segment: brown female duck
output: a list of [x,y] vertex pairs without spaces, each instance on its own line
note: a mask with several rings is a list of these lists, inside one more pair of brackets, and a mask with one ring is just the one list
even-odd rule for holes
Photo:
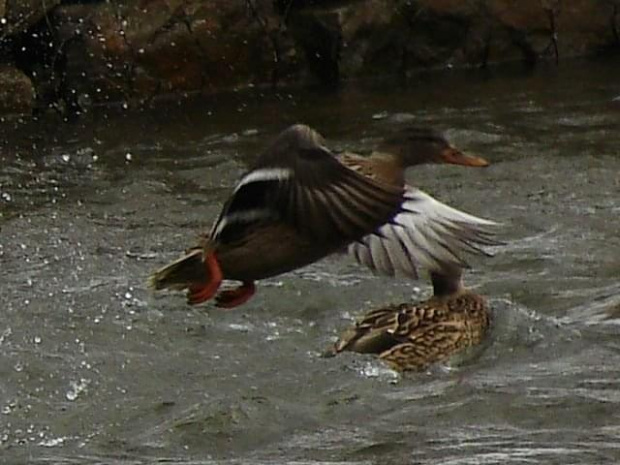
[[489,326],[490,320],[486,300],[463,286],[459,272],[451,276],[431,274],[435,294],[428,300],[418,303],[407,303],[389,306],[369,312],[352,328],[344,332],[340,339],[329,352],[331,356],[344,351],[376,354],[392,368],[398,371],[422,370],[434,363],[442,361],[482,341]]
[[379,274],[391,276],[400,274],[417,279],[420,267],[430,272],[449,273],[453,270],[470,267],[463,257],[463,252],[486,255],[487,254],[480,246],[501,244],[493,238],[498,224],[463,212],[443,204],[424,192],[405,183],[405,169],[416,165],[432,163],[453,164],[474,167],[485,167],[490,164],[483,158],[465,154],[451,145],[442,134],[430,128],[418,127],[408,127],[383,141],[370,157],[362,157],[356,154],[343,154],[340,161],[348,167],[373,179],[404,188],[403,210],[391,221],[383,225],[376,231],[349,245],[348,252],[355,260]]
[[477,218],[447,207],[422,192],[404,185],[404,169],[409,165],[431,162],[453,163],[474,166],[486,166],[485,160],[462,154],[448,144],[442,137],[431,131],[410,131],[400,136],[400,143],[410,147],[401,147],[398,140],[389,140],[385,147],[367,159],[350,154],[338,158],[326,148],[320,135],[307,126],[295,125],[286,130],[259,156],[255,166],[241,178],[211,229],[198,246],[189,250],[186,255],[157,271],[149,278],[150,285],[156,289],[188,289],[188,302],[193,305],[213,298],[224,279],[242,281],[241,287],[218,293],[216,305],[228,308],[242,304],[255,293],[254,282],[305,266],[352,244],[357,244],[348,252],[360,262],[381,273],[392,274],[397,270],[413,276],[417,266],[440,269],[445,266],[464,263],[460,255],[464,252],[480,252],[479,245],[491,243],[490,229],[495,223]]
[[392,185],[405,186],[405,172],[408,167],[424,164],[452,164],[473,167],[486,167],[490,164],[483,158],[464,153],[453,146],[447,141],[443,134],[431,128],[416,126],[411,126],[403,129],[381,141],[379,145],[368,157],[353,153],[345,152],[339,156],[340,161],[350,168],[372,179],[377,179]]

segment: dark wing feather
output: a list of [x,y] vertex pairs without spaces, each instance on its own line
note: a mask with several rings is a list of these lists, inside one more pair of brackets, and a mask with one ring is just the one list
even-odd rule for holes
[[326,241],[335,245],[343,245],[376,231],[380,227],[391,220],[400,212],[405,190],[374,181],[355,172],[340,163],[332,153],[322,145],[322,137],[307,126],[296,125],[284,131],[264,153],[260,155],[254,168],[243,177],[216,223],[212,232],[213,238],[225,233],[226,228],[234,223],[270,220],[276,219],[294,226],[301,234],[313,240]]
[[286,181],[278,183],[278,193],[272,197],[274,203],[270,207],[279,212],[282,220],[294,225],[303,234],[317,240],[338,240],[342,243],[347,243],[358,239],[388,222],[400,211],[404,193],[403,189],[382,184],[360,175],[341,164],[329,150],[322,146],[320,137],[310,129],[304,126],[294,126],[280,142],[276,141],[268,155],[259,159],[259,166],[268,167],[274,166],[290,170],[292,177]]

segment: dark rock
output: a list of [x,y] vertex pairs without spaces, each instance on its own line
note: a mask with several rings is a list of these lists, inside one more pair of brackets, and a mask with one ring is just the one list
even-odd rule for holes
[[35,91],[31,81],[24,73],[17,69],[9,66],[0,66],[0,114],[30,114],[33,108],[35,97]]
[[539,57],[551,56],[555,58],[556,53],[561,57],[577,56],[595,52],[609,45],[613,39],[610,25],[613,9],[608,0],[574,0],[562,2],[558,0],[526,0],[518,2],[507,0],[495,0],[489,3],[489,11],[499,27],[509,32],[512,40],[496,42],[498,55],[515,48],[528,49]]
[[0,35],[8,35],[23,32],[27,30],[35,24],[42,20],[46,14],[59,4],[62,0],[0,0],[0,18],[4,18],[0,27]]
[[564,57],[586,55],[620,47],[620,0],[244,0],[147,0],[62,2],[58,0],[0,0],[0,63],[13,63],[34,80],[40,104],[79,114],[83,102],[144,101],[161,95],[194,92],[214,92],[251,86],[316,81],[332,86],[349,79],[413,73],[430,67],[479,66],[510,60],[520,60],[533,65],[541,60],[558,60]]
[[292,14],[288,23],[289,29],[299,48],[303,50],[310,74],[316,77],[320,82],[329,86],[336,86],[340,80],[340,72],[341,50],[343,42],[342,33],[342,25],[338,12],[329,10],[323,11],[318,11],[306,11],[296,12]]
[[294,63],[294,49],[280,37],[280,21],[266,1],[252,3],[253,9],[225,0],[214,0],[207,2],[196,0],[152,0],[130,5],[116,5],[110,4],[61,6],[56,12],[55,21],[59,29],[59,36],[67,42],[67,78],[77,93],[90,93],[96,101],[139,98],[148,98],[156,95],[192,91],[214,91],[267,83],[286,76],[288,63]]
[[321,79],[332,79],[336,75],[344,77],[361,77],[404,73],[430,67],[453,66],[475,66],[511,60],[521,60],[532,64],[542,59],[557,60],[561,57],[591,54],[603,49],[620,45],[619,31],[620,3],[615,0],[572,0],[568,3],[557,0],[368,0],[344,2],[304,2],[305,8],[290,10],[289,28],[299,47],[305,51],[310,69]]

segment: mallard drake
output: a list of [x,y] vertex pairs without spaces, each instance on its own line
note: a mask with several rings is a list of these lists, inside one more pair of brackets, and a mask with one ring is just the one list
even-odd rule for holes
[[369,312],[351,328],[345,331],[337,343],[325,355],[335,355],[343,351],[376,354],[392,368],[398,371],[422,370],[433,364],[444,360],[482,341],[489,326],[490,318],[485,298],[465,288],[459,271],[450,276],[431,273],[434,290],[434,295],[428,300],[418,303],[403,303],[399,305],[392,305]]
[[[389,179],[388,173],[394,173],[398,163],[402,172],[409,165],[443,160],[436,152],[446,150],[445,162],[484,166],[483,160],[461,154],[461,160],[445,140],[428,131],[401,135],[401,143],[408,143],[414,151],[391,147],[390,162],[378,162],[389,157],[380,150],[367,160],[348,154],[338,158],[325,147],[322,137],[308,126],[295,125],[283,131],[258,158],[255,166],[240,179],[208,234],[202,238],[199,245],[187,251],[186,255],[157,271],[149,278],[149,285],[156,289],[188,289],[188,304],[198,304],[214,297],[224,279],[242,281],[241,287],[220,292],[216,299],[216,306],[228,308],[242,304],[256,292],[254,282],[305,266],[355,243],[360,245],[348,251],[360,262],[381,273],[393,274],[392,262],[402,263],[395,267],[413,275],[417,264],[439,268],[445,265],[464,264],[459,254],[464,251],[480,252],[479,245],[490,244],[489,229],[495,223],[477,218],[447,207],[426,194]],[[386,146],[394,147],[396,141],[390,140]]]

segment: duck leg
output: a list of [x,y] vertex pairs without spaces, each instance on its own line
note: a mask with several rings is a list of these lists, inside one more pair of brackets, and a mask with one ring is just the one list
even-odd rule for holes
[[243,282],[241,286],[233,289],[222,291],[216,298],[216,306],[222,308],[232,308],[240,305],[248,301],[254,294],[256,289],[254,282],[250,281],[246,282]]
[[190,285],[188,291],[188,304],[195,305],[206,301],[210,299],[215,295],[221,284],[223,279],[223,275],[215,254],[211,253],[204,258],[205,271],[208,281],[204,283]]

